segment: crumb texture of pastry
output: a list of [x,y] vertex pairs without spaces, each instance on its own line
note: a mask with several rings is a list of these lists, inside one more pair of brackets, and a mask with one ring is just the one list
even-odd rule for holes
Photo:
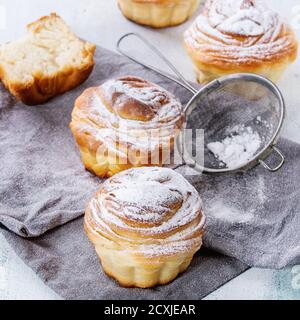
[[247,72],[260,74],[276,82],[287,67],[287,66],[295,60],[297,56],[298,43],[294,33],[290,26],[275,12],[266,6],[264,2],[257,0],[208,0],[202,13],[185,33],[185,46],[196,67],[199,82],[205,83],[221,76],[232,73]]
[[94,63],[94,54],[96,46],[88,42],[82,41],[72,32],[61,18],[53,12],[50,16],[46,16],[27,26],[28,31],[27,34],[17,41],[1,45],[0,50],[0,77],[5,86],[14,96],[25,104],[30,105],[35,105],[43,103],[56,95],[61,94],[74,88],[86,80],[89,76],[93,69]]
[[193,186],[182,176],[171,169],[155,167],[144,167],[127,170],[105,181],[99,191],[90,202],[87,208],[85,218],[85,229],[89,238],[94,245],[103,267],[107,274],[118,281],[122,286],[146,288],[167,284],[188,268],[196,252],[201,248],[203,235],[206,221],[201,198]]
[[146,25],[155,28],[160,28],[173,26],[178,25],[184,22],[190,18],[195,12],[199,6],[200,0],[118,0],[119,6],[124,16],[133,21],[139,24]]
[[88,89],[76,100],[70,127],[80,150],[83,162],[86,168],[100,177],[110,177],[119,172],[133,167],[150,166],[161,166],[167,162],[174,147],[174,141],[183,126],[184,121],[183,108],[179,100],[166,90],[154,84],[140,78],[131,76],[127,76],[107,81],[98,87]]

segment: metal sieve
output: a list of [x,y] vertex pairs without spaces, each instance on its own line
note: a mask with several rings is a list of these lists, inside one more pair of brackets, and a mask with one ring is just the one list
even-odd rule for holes
[[[121,37],[117,44],[117,48],[120,53],[135,62],[177,83],[191,92],[193,96],[184,109],[186,117],[185,129],[193,129],[198,128],[203,130],[205,143],[203,147],[204,151],[200,158],[194,156],[189,145],[195,143],[193,139],[185,135],[186,130],[184,130],[176,143],[185,163],[191,167],[205,173],[229,173],[246,171],[260,164],[266,169],[272,172],[278,171],[284,164],[285,158],[281,151],[275,146],[284,121],[286,109],[283,97],[278,87],[269,80],[259,75],[244,73],[228,75],[213,81],[199,89],[194,88],[180,73],[170,61],[166,59],[160,51],[139,34],[130,33]],[[207,147],[210,143],[222,141],[228,137],[229,129],[237,127],[251,128],[259,135],[260,145],[251,157],[242,163],[229,167],[214,155]],[[128,37],[135,37],[141,41],[162,60],[174,72],[176,78],[154,67],[142,62],[121,48],[121,43]],[[273,152],[275,157],[271,159],[272,165],[268,164],[266,160]]]

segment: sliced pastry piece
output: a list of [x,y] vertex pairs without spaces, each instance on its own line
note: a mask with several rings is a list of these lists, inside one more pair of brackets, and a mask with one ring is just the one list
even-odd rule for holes
[[5,44],[0,47],[0,78],[8,90],[18,99],[28,105],[35,105],[43,103],[55,96],[70,90],[82,83],[88,78],[93,69],[94,63],[94,54],[96,47],[92,44],[79,39],[67,26],[63,20],[53,12],[51,15],[42,18],[28,26],[28,32],[24,37],[17,41],[11,43]]
[[275,12],[267,7],[262,1],[250,0],[208,0],[202,13],[185,33],[185,46],[196,67],[198,82],[205,83],[224,75],[234,73],[256,73],[264,76],[274,81],[277,81],[285,69],[296,59],[298,44],[294,33],[290,26]]
[[86,168],[100,177],[109,177],[119,172],[133,167],[148,166],[160,166],[169,161],[174,145],[174,141],[183,125],[184,120],[183,107],[177,98],[163,88],[140,78],[128,76],[108,81],[98,87],[87,89],[76,101],[70,126],[80,150],[83,162]]
[[106,274],[115,279],[123,286],[146,288],[167,284],[176,278],[181,273],[187,270],[196,252],[200,249],[205,225],[205,218],[202,207],[202,202],[198,193],[190,183],[182,176],[171,169],[154,167],[144,167],[131,169],[123,172],[107,180],[90,202],[86,211],[85,220],[85,229],[89,238],[94,245]]

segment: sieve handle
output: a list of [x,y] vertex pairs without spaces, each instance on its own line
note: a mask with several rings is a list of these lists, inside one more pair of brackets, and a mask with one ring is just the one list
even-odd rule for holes
[[279,171],[283,166],[285,162],[285,157],[281,151],[275,146],[273,146],[272,149],[278,155],[281,160],[279,164],[276,167],[272,168],[264,161],[262,160],[259,161],[262,166],[269,171],[274,173],[275,172]]
[[[183,87],[189,91],[194,95],[198,93],[198,90],[191,85],[177,69],[158,49],[142,36],[136,33],[129,33],[124,35],[118,40],[117,45],[117,49],[122,55],[139,64],[175,82]],[[177,77],[177,78],[170,75],[162,71],[157,68],[143,62],[126,52],[121,48],[121,44],[125,39],[130,37],[135,37],[142,41],[145,45],[161,59],[173,72]]]

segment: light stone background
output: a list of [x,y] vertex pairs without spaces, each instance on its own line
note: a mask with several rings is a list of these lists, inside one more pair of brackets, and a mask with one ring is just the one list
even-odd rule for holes
[[[157,31],[136,25],[126,20],[120,13],[114,0],[0,0],[0,43],[14,40],[24,32],[24,25],[42,16],[54,11],[61,15],[78,35],[108,49],[114,50],[116,41],[122,34],[133,31],[141,33],[160,48],[189,80],[194,80],[193,68],[182,47],[182,34],[191,21],[179,27]],[[210,295],[207,299],[300,299],[300,265],[295,267],[280,271],[252,269],[232,281]],[[17,257],[12,249],[0,235],[0,299],[61,299],[55,293],[45,286],[39,278]],[[288,70],[279,85],[286,99],[288,110],[288,117],[283,132],[284,136],[300,143],[300,78],[300,59]],[[300,0],[265,0],[269,5],[286,17],[296,30],[299,40],[300,38]],[[162,68],[159,62],[152,61]],[[136,49],[142,52],[142,48]]]

